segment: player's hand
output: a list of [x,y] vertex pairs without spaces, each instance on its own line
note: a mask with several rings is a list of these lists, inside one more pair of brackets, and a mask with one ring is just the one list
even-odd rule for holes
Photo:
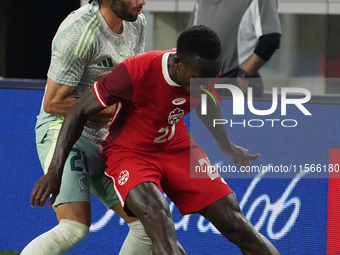
[[[251,161],[258,159],[260,156],[260,154],[253,155],[249,154],[249,152],[248,150],[236,145],[233,145],[231,149],[227,152],[225,152],[223,153],[232,157],[232,161],[236,167],[240,167],[244,166],[245,167],[250,166],[250,160],[253,160]],[[248,171],[244,171],[246,177],[248,175]]]
[[247,90],[249,86],[249,81],[241,78],[239,77],[237,77],[238,84],[244,95],[245,96],[247,96]]
[[31,194],[31,196],[30,203],[33,208],[36,205],[40,207],[44,207],[44,205],[48,197],[51,195],[48,205],[49,208],[51,208],[56,198],[56,197],[59,193],[61,182],[61,176],[57,175],[56,175],[54,171],[48,171],[46,175],[43,176],[36,182]]

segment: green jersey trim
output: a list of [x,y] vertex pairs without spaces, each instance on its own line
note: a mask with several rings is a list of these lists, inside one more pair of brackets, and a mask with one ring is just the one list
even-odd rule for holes
[[77,46],[75,50],[75,55],[76,55],[81,58],[83,58],[85,57],[88,50],[89,50],[90,46],[93,41],[96,32],[100,27],[101,25],[97,19],[96,15],[94,15],[87,24],[78,42]]

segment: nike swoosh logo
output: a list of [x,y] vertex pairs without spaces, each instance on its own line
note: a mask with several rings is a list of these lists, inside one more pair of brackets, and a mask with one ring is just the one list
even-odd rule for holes
[[185,103],[186,101],[186,99],[184,98],[177,98],[175,99],[171,102],[175,105],[180,105]]

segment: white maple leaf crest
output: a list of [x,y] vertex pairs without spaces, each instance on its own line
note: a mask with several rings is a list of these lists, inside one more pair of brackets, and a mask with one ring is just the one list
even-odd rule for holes
[[170,113],[168,119],[169,124],[173,125],[174,124],[178,122],[183,118],[184,114],[184,110],[181,109],[181,108],[177,108],[175,109],[171,112]]

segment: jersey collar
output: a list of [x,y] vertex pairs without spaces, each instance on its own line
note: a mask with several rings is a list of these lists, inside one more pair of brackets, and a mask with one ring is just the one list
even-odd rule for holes
[[182,86],[173,81],[170,77],[168,67],[168,60],[171,53],[174,53],[172,52],[167,52],[163,54],[162,59],[162,70],[163,76],[167,83],[172,86],[178,87],[182,87]]

